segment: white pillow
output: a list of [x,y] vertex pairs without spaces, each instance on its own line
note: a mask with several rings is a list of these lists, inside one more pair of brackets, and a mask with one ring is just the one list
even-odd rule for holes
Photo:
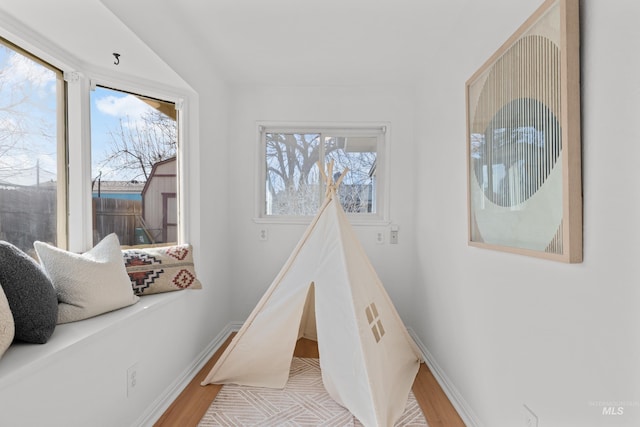
[[44,268],[54,285],[58,298],[58,324],[81,320],[134,304],[140,299],[134,294],[123,262],[120,244],[117,235],[113,233],[107,236],[92,249],[84,254],[77,254],[60,249],[43,242],[35,241],[34,246]]

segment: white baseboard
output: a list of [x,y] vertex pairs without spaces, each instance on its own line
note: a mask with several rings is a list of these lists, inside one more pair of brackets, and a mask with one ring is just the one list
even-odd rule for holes
[[231,333],[237,330],[235,322],[229,322],[223,329],[212,341],[182,373],[146,410],[133,425],[143,427],[151,427],[163,414],[167,409],[177,398],[180,394],[226,340]]
[[440,367],[433,356],[411,328],[407,328],[409,333],[421,351],[426,364],[458,413],[467,427],[480,427],[483,425],[459,392]]
[[243,326],[244,322],[245,321],[233,321],[229,323],[228,327],[230,328],[231,332],[238,332],[241,327]]

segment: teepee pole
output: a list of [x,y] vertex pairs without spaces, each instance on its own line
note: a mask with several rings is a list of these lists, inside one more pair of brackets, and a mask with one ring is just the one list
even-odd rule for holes
[[334,181],[333,174],[334,160],[331,160],[327,166],[328,171],[325,173],[325,166],[323,162],[319,160],[317,163],[322,179],[322,181],[326,183],[325,199],[333,197],[333,195],[337,194],[337,190],[347,173],[349,169],[345,167],[337,181]]

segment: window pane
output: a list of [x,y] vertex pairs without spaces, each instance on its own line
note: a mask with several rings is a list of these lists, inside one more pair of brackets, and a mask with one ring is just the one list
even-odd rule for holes
[[116,233],[123,245],[176,242],[177,184],[177,125],[175,104],[98,86],[91,96],[92,180],[93,208],[93,239],[95,244],[110,233]]
[[346,137],[328,136],[324,138],[326,156],[326,163],[334,160],[334,180],[337,180],[344,169],[348,167],[348,171],[339,188],[340,201],[345,211],[349,213],[376,213],[376,207],[375,199],[376,189],[377,136],[350,136]]
[[264,132],[266,181],[263,215],[268,216],[311,216],[316,214],[324,196],[325,189],[316,166],[319,158],[326,164],[334,163],[334,175],[332,179],[337,180],[344,170],[349,169],[338,190],[341,204],[346,212],[356,214],[375,214],[368,217],[373,219],[378,213],[378,172],[379,148],[383,142],[385,128],[340,128],[311,129],[305,132],[269,129]]
[[320,180],[317,165],[320,147],[320,135],[316,133],[266,133],[266,189],[265,210],[267,215],[314,215],[319,207],[321,192],[319,185]]
[[58,123],[59,111],[64,108],[61,103],[63,88],[62,73],[12,46],[0,43],[0,239],[8,241],[28,252],[33,252],[33,243],[36,239],[57,245],[65,242],[64,227],[58,230],[58,206],[65,206],[64,179],[61,183],[63,190],[59,190],[58,157],[64,157],[64,141],[61,136],[64,123]]

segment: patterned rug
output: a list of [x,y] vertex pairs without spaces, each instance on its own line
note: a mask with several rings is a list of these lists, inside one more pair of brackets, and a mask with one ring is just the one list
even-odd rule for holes
[[[323,426],[332,427],[363,426],[360,422],[348,411],[333,400],[325,390],[322,383],[318,359],[304,358],[293,358],[289,380],[284,390],[259,387],[240,386],[231,384],[225,385],[218,394],[216,398],[199,423],[198,427],[227,426]],[[405,411],[395,426],[427,426],[424,416],[412,392],[411,391]]]

